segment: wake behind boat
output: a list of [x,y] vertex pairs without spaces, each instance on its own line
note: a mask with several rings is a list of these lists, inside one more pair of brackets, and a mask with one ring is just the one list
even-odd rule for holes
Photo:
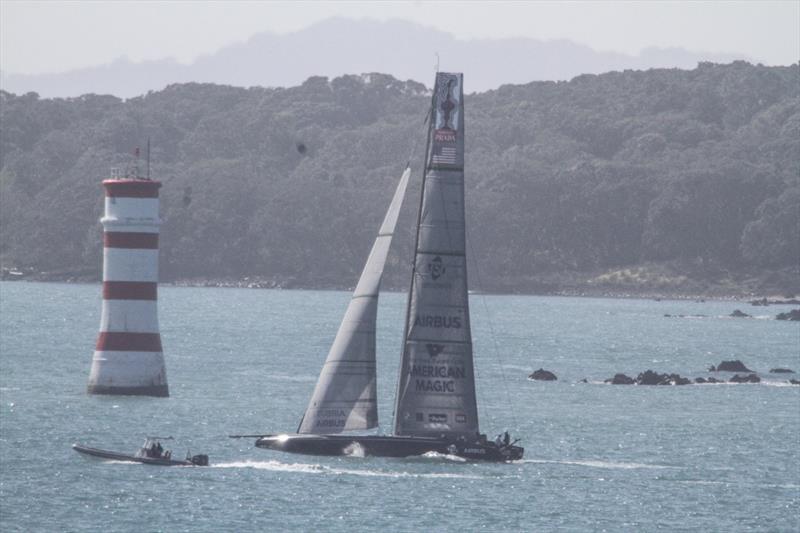
[[185,459],[173,459],[170,450],[165,450],[160,443],[161,440],[170,440],[172,437],[147,437],[144,443],[136,453],[130,454],[99,449],[79,444],[73,444],[72,448],[82,454],[105,459],[129,462],[136,462],[146,464],[164,466],[209,466],[208,455],[187,455]]
[[258,447],[294,453],[321,455],[363,455],[405,457],[432,452],[455,455],[474,460],[503,461],[520,459],[525,451],[506,436],[490,442],[479,430],[467,281],[464,187],[464,115],[462,74],[437,73],[432,99],[420,203],[418,211],[411,285],[406,309],[404,343],[395,404],[394,436],[341,434],[378,427],[376,376],[376,325],[380,281],[410,174],[408,166],[404,171],[317,382],[313,395],[295,435],[254,435]]

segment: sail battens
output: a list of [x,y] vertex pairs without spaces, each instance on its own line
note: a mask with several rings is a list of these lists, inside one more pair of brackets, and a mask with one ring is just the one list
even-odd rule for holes
[[439,338],[432,338],[428,339],[422,338],[415,338],[413,342],[420,343],[440,342],[445,342],[448,344],[465,344],[472,345],[471,341],[458,341],[452,340],[444,341]]
[[410,175],[410,169],[406,168],[401,177],[367,260],[324,364],[307,409],[298,428],[298,433],[332,433],[377,427],[378,423],[376,376],[376,323],[380,282]]
[[378,296],[378,292],[373,294],[364,294],[352,295],[351,300],[366,298],[377,299],[379,295]]
[[466,254],[463,252],[456,252],[440,250],[420,250],[416,253],[419,255],[433,255],[455,257],[466,257]]
[[467,288],[463,166],[464,147],[463,90],[461,74],[437,73],[429,135],[428,154],[423,182],[415,249],[414,270],[408,304],[404,345],[395,410],[395,434],[407,436],[429,436],[474,437],[479,430],[474,379],[472,346]]

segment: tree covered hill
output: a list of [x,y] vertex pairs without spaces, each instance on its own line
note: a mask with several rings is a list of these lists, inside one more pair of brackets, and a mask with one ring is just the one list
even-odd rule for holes
[[[709,289],[798,292],[800,252],[800,67],[760,67],[737,61],[729,65],[701,64],[694,70],[629,71],[580,76],[568,82],[534,82],[466,96],[468,244],[475,262],[470,277],[485,290],[543,291],[590,288],[703,292]],[[423,121],[431,97],[423,84],[374,74],[331,79],[314,76],[298,87],[271,89],[184,83],[128,100],[98,94],[60,100],[0,92],[0,254],[4,267],[29,268],[53,278],[100,279],[102,182],[111,167],[133,167],[131,151],[152,138],[152,178],[162,181],[162,280],[263,278],[284,286],[343,287],[354,285],[404,165],[409,158],[415,171],[387,274],[389,287],[406,287],[425,136]]]

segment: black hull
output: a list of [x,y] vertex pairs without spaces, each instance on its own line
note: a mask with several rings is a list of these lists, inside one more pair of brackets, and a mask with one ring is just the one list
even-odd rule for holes
[[122,387],[98,385],[89,385],[86,392],[91,395],[112,395],[135,396],[169,397],[168,385],[163,385],[140,386],[134,387]]
[[73,444],[73,449],[79,453],[95,457],[120,461],[131,462],[135,462],[145,464],[161,466],[200,466],[188,460],[182,460],[168,459],[163,457],[159,458],[145,457],[98,449],[78,444]]
[[432,452],[456,456],[471,460],[502,462],[522,459],[524,448],[517,446],[499,446],[492,442],[478,442],[470,443],[449,439],[414,437],[386,436],[312,435],[264,435],[255,442],[257,447],[291,453],[327,456],[357,455],[401,458],[421,455]]

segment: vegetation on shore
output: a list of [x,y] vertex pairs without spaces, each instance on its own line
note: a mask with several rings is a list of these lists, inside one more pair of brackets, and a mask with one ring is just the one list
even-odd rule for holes
[[[668,69],[579,76],[569,82],[535,82],[467,96],[467,203],[471,285],[492,292],[670,295],[800,294],[800,214],[800,70],[797,65],[773,68],[737,62],[729,65],[700,64],[694,71]],[[133,172],[132,149],[152,139],[152,178],[162,181],[161,271],[163,280],[258,280],[279,287],[347,288],[355,283],[401,170],[410,156],[417,178],[409,188],[386,278],[386,287],[405,289],[425,132],[421,124],[430,98],[424,85],[375,74],[332,79],[316,77],[289,89],[244,88],[186,83],[128,100],[98,94],[57,100],[0,92],[0,260],[8,272],[13,266],[27,278],[93,280],[100,279],[102,194],[100,183],[115,165]]]

